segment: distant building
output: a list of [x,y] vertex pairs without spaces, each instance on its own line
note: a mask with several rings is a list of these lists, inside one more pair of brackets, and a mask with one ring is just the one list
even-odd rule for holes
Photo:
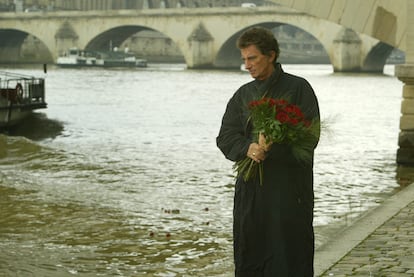
[[0,11],[14,11],[18,12],[27,11],[27,12],[40,10],[42,11],[65,10],[108,10],[131,9],[147,9],[170,8],[184,8],[219,7],[234,7],[249,3],[249,5],[261,6],[266,5],[274,5],[263,0],[183,0],[0,0]]

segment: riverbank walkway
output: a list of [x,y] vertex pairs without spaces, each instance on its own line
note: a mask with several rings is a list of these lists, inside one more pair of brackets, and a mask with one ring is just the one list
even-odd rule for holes
[[315,253],[315,276],[326,276],[343,277],[347,276],[392,277],[397,276],[399,277],[414,276],[414,183],[405,187],[378,206],[365,214],[344,230],[338,233],[327,242],[317,249]]

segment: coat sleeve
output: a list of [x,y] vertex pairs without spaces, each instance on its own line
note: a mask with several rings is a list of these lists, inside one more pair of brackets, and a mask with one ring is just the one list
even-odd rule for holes
[[312,144],[313,149],[315,149],[319,141],[321,128],[320,115],[319,106],[318,101],[313,89],[309,83],[305,79],[302,83],[300,98],[298,105],[301,107],[306,119],[312,121],[315,125],[317,129],[314,134],[314,138]]
[[226,158],[232,161],[237,161],[241,160],[246,157],[247,153],[251,140],[246,136],[244,128],[245,128],[246,122],[243,122],[242,110],[240,101],[236,93],[230,100],[227,105],[224,115],[223,115],[221,127],[218,135],[216,139],[217,146],[222,152]]

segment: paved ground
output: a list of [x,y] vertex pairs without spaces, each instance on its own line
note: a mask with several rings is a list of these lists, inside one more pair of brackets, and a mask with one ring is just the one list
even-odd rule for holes
[[410,276],[414,276],[414,184],[411,184],[400,191],[388,199],[382,204],[362,217],[348,228],[334,237],[327,243],[316,250],[315,255],[315,276],[334,276],[338,277],[347,276],[372,276],[391,277],[396,276],[401,277]]

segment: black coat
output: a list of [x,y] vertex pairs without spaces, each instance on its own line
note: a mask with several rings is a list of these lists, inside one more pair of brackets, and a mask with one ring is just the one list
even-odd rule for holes
[[[313,208],[314,204],[313,183],[313,161],[308,165],[298,162],[293,156],[289,146],[280,144],[273,144],[263,164],[264,170],[264,180],[261,186],[258,179],[245,182],[241,177],[236,180],[234,203],[234,253],[236,276],[246,276],[250,277],[261,276],[277,277],[292,276],[313,276],[314,237],[313,226]],[[274,72],[271,77],[264,81],[255,80],[240,87],[229,101],[222,121],[222,125],[217,138],[217,145],[228,160],[237,161],[245,158],[252,139],[252,126],[248,123],[249,111],[247,106],[250,101],[260,99],[266,91],[266,97],[289,99],[291,103],[298,105],[304,113],[306,118],[319,120],[319,109],[317,99],[311,86],[305,79],[283,72],[280,64],[276,64]],[[318,137],[313,144],[315,148],[318,142]]]

